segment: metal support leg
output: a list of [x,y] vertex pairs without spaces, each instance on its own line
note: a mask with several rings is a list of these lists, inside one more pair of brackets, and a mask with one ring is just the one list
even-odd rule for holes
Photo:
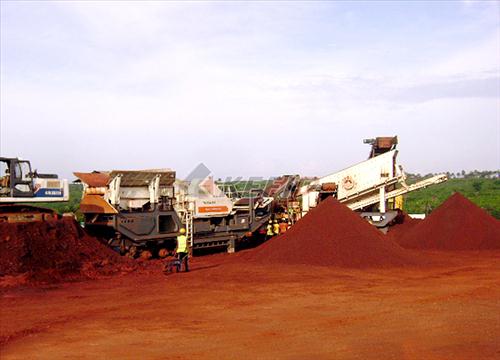
[[385,187],[382,186],[379,190],[380,200],[379,206],[379,210],[381,213],[385,213],[386,211],[385,191]]
[[234,253],[235,251],[235,239],[230,239],[229,242],[227,249],[227,252],[230,253]]

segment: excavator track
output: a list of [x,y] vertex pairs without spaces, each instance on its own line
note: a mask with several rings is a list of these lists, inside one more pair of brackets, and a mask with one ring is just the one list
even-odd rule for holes
[[18,204],[0,204],[0,222],[14,223],[31,222],[40,222],[58,219],[58,214],[53,210],[34,206]]

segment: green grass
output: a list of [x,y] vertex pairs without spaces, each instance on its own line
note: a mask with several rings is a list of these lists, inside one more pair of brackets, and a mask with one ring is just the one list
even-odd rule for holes
[[430,210],[434,209],[440,205],[450,196],[455,192],[459,192],[480,207],[484,209],[499,220],[500,218],[500,179],[462,178],[458,179],[451,179],[446,182],[417,191],[405,195],[404,210],[409,213],[426,213],[426,210]]

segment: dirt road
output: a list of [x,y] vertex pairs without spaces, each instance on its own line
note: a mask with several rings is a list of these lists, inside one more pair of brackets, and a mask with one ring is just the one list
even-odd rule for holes
[[[1,301],[1,360],[17,359],[313,359],[500,359],[500,253],[485,253],[447,254],[451,264],[424,269],[350,270],[324,267],[288,266],[267,266],[246,264],[239,255],[217,255],[194,260],[192,272],[165,276],[160,273],[133,275],[47,287],[3,290]],[[438,252],[428,256],[444,257]]]

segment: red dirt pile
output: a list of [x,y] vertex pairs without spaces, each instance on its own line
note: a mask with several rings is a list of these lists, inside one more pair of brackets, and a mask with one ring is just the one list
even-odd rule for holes
[[133,266],[130,260],[121,256],[105,246],[96,239],[87,235],[73,219],[63,218],[62,220],[27,223],[0,223],[0,278],[6,278],[22,274],[27,281],[57,282],[63,280],[75,280],[81,278],[93,278],[99,275],[126,271]]
[[269,263],[302,264],[349,267],[354,268],[400,266],[422,264],[422,259],[416,255],[402,248],[392,241],[350,209],[333,198],[328,198],[299,221],[283,235],[272,239],[253,252],[252,259],[261,262]]
[[500,222],[459,193],[455,193],[433,212],[423,221],[411,229],[400,238],[398,239],[398,243],[405,248],[422,249],[463,250],[483,250],[500,249]]
[[407,213],[403,212],[398,218],[396,223],[394,225],[390,226],[386,236],[393,240],[400,238],[400,237],[411,229],[416,225],[422,221],[421,219],[414,219],[410,217]]

